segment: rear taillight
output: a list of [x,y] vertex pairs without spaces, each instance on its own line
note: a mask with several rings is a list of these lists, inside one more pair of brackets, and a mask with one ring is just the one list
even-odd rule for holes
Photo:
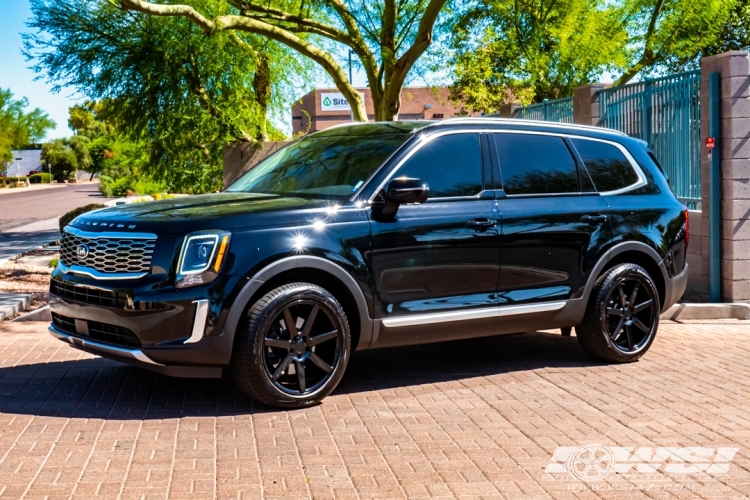
[[684,208],[685,222],[685,243],[686,249],[687,249],[689,242],[689,211],[687,207]]

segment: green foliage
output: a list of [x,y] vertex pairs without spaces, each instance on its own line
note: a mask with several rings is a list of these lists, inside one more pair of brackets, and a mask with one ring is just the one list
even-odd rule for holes
[[[148,153],[139,173],[162,182],[172,191],[195,193],[214,191],[221,188],[223,179],[222,148],[239,140],[252,141],[266,137],[268,115],[287,116],[290,99],[311,77],[312,62],[297,57],[291,49],[254,35],[224,32],[207,37],[198,27],[185,19],[136,16],[104,0],[32,0],[33,17],[29,24],[37,33],[25,35],[25,54],[36,62],[35,71],[43,72],[52,84],[72,86],[97,104],[87,103],[72,110],[69,125],[80,134],[90,136],[91,170],[104,172],[107,164],[102,155],[105,150],[114,152],[112,143],[129,141]],[[99,136],[81,132],[91,130],[98,121],[115,131]],[[199,0],[206,9],[222,8],[224,1]],[[268,86],[259,92],[255,86],[262,82]],[[260,71],[268,64],[267,72]]]
[[107,207],[106,205],[102,204],[89,204],[75,209],[68,212],[59,218],[59,226],[61,233],[67,225],[74,219],[81,214]]
[[44,166],[49,165],[51,175],[60,183],[67,179],[78,170],[79,162],[79,157],[75,150],[69,146],[65,140],[61,139],[57,139],[52,142],[44,144],[42,147],[41,162]]
[[24,111],[28,106],[28,101],[25,97],[19,100],[14,99],[10,90],[0,89],[0,161],[12,159],[11,150],[42,140],[46,134],[48,130],[55,127],[55,122],[50,119],[47,114],[37,108],[28,112]]
[[599,80],[605,74],[621,75],[615,85],[625,84],[636,76],[642,77],[671,71],[704,53],[717,43],[722,28],[742,38],[740,27],[727,28],[727,19],[737,0],[474,0],[462,3],[447,27],[449,51],[435,59],[436,66],[450,66],[453,79],[452,97],[465,100],[475,110],[496,111],[500,104],[511,101],[527,104],[571,95],[575,87]]
[[50,260],[49,265],[50,268],[54,268],[58,266],[59,260],[58,258],[54,258]]
[[37,184],[42,183],[44,184],[51,183],[52,175],[48,173],[36,173],[38,174],[33,174],[28,177],[29,184]]

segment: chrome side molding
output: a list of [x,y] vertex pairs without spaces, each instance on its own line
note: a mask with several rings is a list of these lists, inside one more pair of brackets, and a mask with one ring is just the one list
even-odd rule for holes
[[130,359],[152,365],[165,366],[150,359],[140,350],[109,345],[92,340],[73,336],[58,330],[51,324],[48,329],[52,336],[73,346],[88,352],[107,354],[122,358]]
[[457,321],[478,319],[544,312],[556,311],[562,309],[567,302],[564,301],[522,305],[504,306],[467,310],[452,312],[445,312],[388,318],[381,320],[384,327],[392,328],[432,324]]
[[208,309],[209,301],[205,299],[192,301],[196,306],[194,321],[191,335],[188,339],[184,341],[184,344],[195,343],[199,341],[203,336],[205,330],[205,326],[208,313]]
[[75,265],[67,266],[60,261],[58,261],[58,267],[63,273],[67,274],[69,273],[83,275],[99,280],[118,280],[137,279],[146,276],[149,272],[133,273],[102,273],[94,269]]

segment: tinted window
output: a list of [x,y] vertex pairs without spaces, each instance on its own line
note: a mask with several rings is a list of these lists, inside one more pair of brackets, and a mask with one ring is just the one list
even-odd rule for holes
[[441,136],[434,139],[423,146],[402,165],[396,173],[394,177],[408,177],[421,179],[428,184],[431,198],[443,197],[473,196],[482,191],[482,174],[479,135],[470,133]]
[[638,181],[638,177],[632,166],[620,149],[610,144],[584,139],[571,139],[592,179],[596,188],[600,192],[614,191],[632,185]]
[[384,161],[409,138],[410,134],[395,134],[360,136],[351,135],[311,136],[286,146],[250,170],[229,187],[226,191],[300,196],[317,198],[344,197],[357,190]]
[[579,180],[575,162],[563,139],[559,137],[536,135],[512,134],[495,134],[495,138],[502,177],[503,188],[508,195],[531,194],[550,194],[579,192]]

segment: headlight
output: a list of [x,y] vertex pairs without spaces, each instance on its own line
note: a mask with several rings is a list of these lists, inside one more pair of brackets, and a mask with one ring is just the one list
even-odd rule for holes
[[209,283],[217,277],[226,256],[231,235],[227,232],[199,232],[189,234],[183,243],[178,263],[176,283],[176,288],[184,288]]

